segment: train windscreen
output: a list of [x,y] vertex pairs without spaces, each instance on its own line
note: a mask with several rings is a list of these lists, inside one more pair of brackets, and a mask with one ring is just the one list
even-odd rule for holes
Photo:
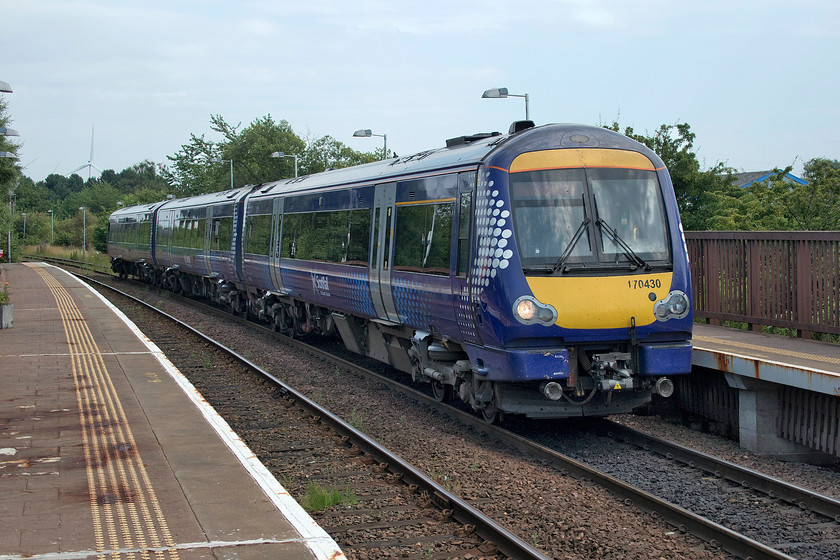
[[511,173],[510,186],[513,212],[512,216],[518,250],[524,267],[548,272],[571,267],[602,269],[611,266],[657,267],[671,264],[666,215],[658,180],[655,171],[629,169],[592,168],[588,169],[551,169]]

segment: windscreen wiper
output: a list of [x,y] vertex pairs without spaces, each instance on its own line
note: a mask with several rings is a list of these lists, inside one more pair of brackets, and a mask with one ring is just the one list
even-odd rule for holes
[[581,223],[577,229],[572,239],[564,251],[564,252],[553,267],[554,272],[561,269],[561,267],[565,264],[566,260],[570,257],[573,250],[583,233],[585,232],[587,227],[591,221],[587,216]]
[[651,266],[638,256],[610,225],[601,218],[599,218],[596,223],[611,239],[615,244],[619,246],[630,260],[633,263],[639,268],[643,268],[647,271],[651,270]]

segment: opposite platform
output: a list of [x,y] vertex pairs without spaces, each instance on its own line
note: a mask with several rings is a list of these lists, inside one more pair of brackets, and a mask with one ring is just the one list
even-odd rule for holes
[[87,286],[62,270],[44,265],[3,264],[0,281],[9,283],[9,296],[14,305],[14,327],[0,332],[0,559],[36,558],[58,560],[108,556],[112,558],[276,558],[280,559],[345,558],[336,544],[294,501],[167,359],[118,311]]

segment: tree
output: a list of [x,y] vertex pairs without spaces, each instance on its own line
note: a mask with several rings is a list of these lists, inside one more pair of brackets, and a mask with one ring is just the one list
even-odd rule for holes
[[[727,195],[733,195],[735,188],[728,176],[733,171],[718,161],[711,169],[701,170],[697,156],[692,150],[696,136],[686,122],[672,125],[663,125],[651,136],[637,134],[632,127],[625,127],[625,135],[644,144],[658,155],[666,165],[672,180],[683,225],[686,230],[705,230],[713,227],[717,213],[724,209],[720,205],[727,201]],[[619,124],[614,122],[606,127],[619,133]]]
[[[0,247],[6,248],[7,234],[11,231],[14,219],[11,200],[20,176],[20,170],[14,158],[0,157],[0,201],[5,200],[10,203],[0,205],[0,231],[4,242],[0,243]],[[0,139],[0,152],[17,154],[19,146],[9,141],[8,136],[2,135]],[[0,95],[0,126],[8,127],[11,121],[7,111],[7,103],[4,96]],[[3,259],[10,262],[12,255],[5,255]]]
[[744,188],[741,196],[730,200],[733,207],[738,206],[739,219],[731,224],[732,229],[765,230],[797,230],[820,231],[840,229],[840,161],[821,158],[815,158],[805,164],[803,177],[808,183],[803,185],[790,180],[787,175],[792,170],[790,166],[782,170],[776,168],[773,174],[768,180],[754,183]]
[[189,144],[183,144],[181,148],[175,155],[166,157],[171,162],[171,166],[163,166],[162,174],[172,190],[172,194],[179,196],[186,196],[219,190],[217,178],[213,176],[213,169],[209,166],[208,161],[215,157],[216,148],[214,143],[205,139],[203,135],[198,137],[191,133]]
[[[298,173],[304,175],[319,172],[329,168],[338,168],[376,160],[375,154],[355,151],[329,136],[307,142],[296,134],[285,119],[277,122],[269,115],[257,119],[240,131],[240,125],[230,125],[219,115],[211,115],[211,129],[222,136],[222,140],[217,143],[192,134],[188,143],[172,156],[167,156],[172,165],[162,168],[162,175],[170,185],[175,195],[183,196],[225,190],[231,182],[229,161],[233,160],[233,186],[260,183],[294,176],[294,160],[290,158],[270,158],[272,152],[283,152],[289,155],[298,155]],[[210,161],[217,158],[225,163]]]

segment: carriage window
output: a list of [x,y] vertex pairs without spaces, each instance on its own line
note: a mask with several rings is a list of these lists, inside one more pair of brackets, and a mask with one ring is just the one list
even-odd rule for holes
[[454,205],[453,200],[434,204],[401,205],[397,207],[395,234],[394,269],[408,271],[434,274],[449,275],[450,263],[452,220]]
[[250,254],[261,255],[269,255],[269,250],[271,233],[272,215],[252,215],[247,217],[245,236],[245,252]]
[[308,260],[341,263],[357,266],[367,266],[370,243],[370,225],[371,213],[370,209],[358,209],[291,214],[285,214],[281,246],[281,257]]

